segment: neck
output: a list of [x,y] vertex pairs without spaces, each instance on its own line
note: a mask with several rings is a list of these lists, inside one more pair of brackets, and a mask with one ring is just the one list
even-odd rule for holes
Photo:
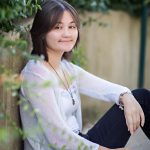
[[56,54],[56,51],[48,51],[48,61],[55,69],[59,69],[62,57],[63,53],[64,52],[57,52]]

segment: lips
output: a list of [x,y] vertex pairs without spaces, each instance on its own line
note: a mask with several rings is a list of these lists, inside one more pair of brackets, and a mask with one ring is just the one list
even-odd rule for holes
[[72,42],[72,40],[60,40],[62,41],[58,41],[61,42]]

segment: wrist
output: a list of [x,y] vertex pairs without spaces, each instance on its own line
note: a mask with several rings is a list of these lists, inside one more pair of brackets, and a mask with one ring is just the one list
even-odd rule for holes
[[124,109],[124,105],[126,101],[126,98],[125,97],[133,94],[130,92],[124,92],[120,94],[119,99],[119,107],[122,111]]

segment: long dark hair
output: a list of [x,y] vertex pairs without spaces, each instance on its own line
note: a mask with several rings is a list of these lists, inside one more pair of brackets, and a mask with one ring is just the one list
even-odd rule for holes
[[[68,11],[71,15],[77,27],[78,31],[78,35],[77,40],[74,46],[74,48],[78,46],[77,45],[79,42],[80,37],[79,32],[80,24],[79,17],[77,12],[70,4],[65,1],[61,0],[47,0],[41,4],[41,8],[43,8],[37,12],[35,16],[31,30],[31,35],[33,47],[31,54],[40,56],[43,55],[45,60],[48,61],[48,55],[46,49],[45,36],[49,31],[53,29],[56,24],[61,18],[63,14],[64,11]],[[62,57],[68,60],[70,57],[72,53],[72,49],[70,52],[65,52]]]

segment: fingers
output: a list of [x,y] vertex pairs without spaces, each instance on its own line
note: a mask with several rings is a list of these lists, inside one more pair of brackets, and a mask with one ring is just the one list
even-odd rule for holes
[[128,128],[128,132],[129,130],[132,135],[139,127],[141,122],[141,119],[143,123],[144,121],[144,117],[142,111],[140,113],[139,110],[135,109],[136,110],[131,109],[133,110],[126,110],[125,114],[126,122]]
[[141,122],[141,118],[139,109],[138,108],[135,114],[135,116],[133,120],[134,124],[134,133],[139,127]]
[[143,111],[141,107],[140,111],[140,115],[141,125],[143,127],[145,123],[145,116]]
[[128,127],[128,132],[129,130],[130,134],[133,134],[134,132],[133,121],[131,116],[127,115],[125,115],[127,127]]
[[124,95],[124,97],[122,97],[122,101],[124,105],[124,111],[126,122],[128,128],[128,132],[129,130],[132,135],[137,129],[138,129],[140,125],[143,127],[145,122],[145,118],[144,113],[140,105],[134,97],[135,96],[129,95]]
[[130,133],[132,134],[138,129],[140,125],[141,119],[139,112],[134,114],[131,116],[130,122],[129,120],[129,125]]
[[138,102],[137,105],[137,109],[138,107],[137,111],[136,115],[137,113],[135,122],[136,124],[136,128],[134,125],[134,128],[135,132],[137,128],[141,125],[143,128],[145,121],[145,116],[143,111],[140,105],[139,104]]
[[140,124],[138,120],[140,120],[140,116],[135,114],[135,117],[134,115],[132,121],[133,119],[133,134],[139,126],[139,124]]

